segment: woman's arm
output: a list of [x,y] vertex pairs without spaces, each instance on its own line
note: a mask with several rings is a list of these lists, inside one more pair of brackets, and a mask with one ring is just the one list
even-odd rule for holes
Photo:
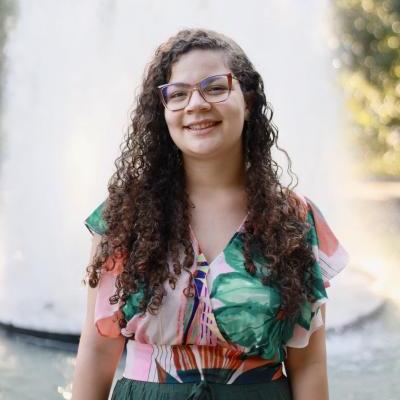
[[[115,371],[124,348],[125,341],[122,336],[116,339],[107,338],[100,335],[95,327],[94,320],[95,305],[97,293],[97,288],[93,289],[88,286],[88,295],[86,317],[79,344],[73,381],[72,400],[106,400],[108,397]],[[101,239],[100,235],[94,234],[90,263],[92,261],[98,245]]]
[[[326,361],[326,351],[325,328],[323,325],[311,335],[309,343],[305,348],[294,348],[288,347],[287,359],[285,363],[285,367],[290,381],[293,396],[293,400],[328,400],[329,396],[328,391],[327,366]],[[325,305],[321,305],[322,316],[325,324]]]

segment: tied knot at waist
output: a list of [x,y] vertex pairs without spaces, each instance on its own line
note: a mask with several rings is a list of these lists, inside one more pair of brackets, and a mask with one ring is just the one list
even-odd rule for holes
[[190,394],[187,398],[186,400],[213,400],[211,389],[208,383],[204,380],[202,380],[202,381],[194,385]]

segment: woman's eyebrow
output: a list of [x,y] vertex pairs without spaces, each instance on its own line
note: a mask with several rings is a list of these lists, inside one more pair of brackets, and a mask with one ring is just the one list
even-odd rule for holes
[[205,76],[199,80],[192,84],[186,82],[178,81],[173,82],[173,81],[166,83],[169,84],[179,84],[188,86],[192,86],[197,84],[209,78],[216,76],[228,74],[230,72],[223,72],[219,73],[212,74]]
[[174,82],[170,82],[166,83],[169,85],[172,84],[176,85],[189,86],[193,86],[190,84],[185,82],[179,81],[172,81]]

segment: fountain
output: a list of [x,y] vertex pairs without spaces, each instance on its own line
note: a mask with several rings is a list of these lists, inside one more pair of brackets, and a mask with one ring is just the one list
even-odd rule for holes
[[[305,5],[290,4],[290,13],[287,1],[258,4],[257,8],[244,9],[247,20],[262,21],[269,34],[260,42],[256,23],[240,33],[237,29],[245,16],[233,13],[221,23],[221,16],[226,11],[223,2],[208,7],[199,1],[195,2],[196,15],[190,9],[182,10],[180,23],[163,15],[168,11],[150,2],[140,6],[112,1],[56,4],[50,0],[42,0],[40,8],[36,3],[20,0],[14,24],[10,27],[4,49],[4,58],[7,68],[4,76],[2,118],[3,132],[1,178],[1,206],[0,323],[24,329],[62,334],[78,335],[83,317],[85,291],[80,284],[89,253],[90,239],[82,221],[106,195],[106,187],[124,130],[128,122],[128,113],[143,69],[156,45],[178,29],[181,24],[207,26],[232,36],[245,48],[264,78],[268,97],[275,109],[275,122],[280,128],[280,144],[291,156],[300,179],[299,192],[306,194],[320,206],[332,227],[344,244],[350,235],[346,230],[343,210],[348,206],[348,198],[340,191],[348,181],[346,152],[341,143],[342,109],[339,89],[335,85],[335,73],[326,44],[329,37],[324,16],[328,3],[315,1]],[[341,313],[331,318],[334,326],[342,324]],[[181,2],[174,0],[167,8],[176,9]],[[369,312],[374,303],[361,313]],[[358,275],[351,280],[357,285]],[[308,29],[296,29],[307,24]],[[152,29],[143,29],[151,23]]]

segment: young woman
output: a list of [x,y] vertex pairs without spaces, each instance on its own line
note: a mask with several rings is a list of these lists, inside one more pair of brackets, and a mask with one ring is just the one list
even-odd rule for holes
[[348,257],[315,205],[279,182],[279,167],[271,157],[271,147],[277,143],[278,132],[271,122],[272,113],[265,99],[262,80],[241,48],[229,38],[211,31],[199,30],[183,30],[159,47],[147,69],[130,128],[109,187],[109,197],[85,221],[93,236],[93,248],[88,270],[89,291],[86,321],[79,346],[73,389],[73,400],[107,399],[118,362],[125,346],[127,350],[124,377],[117,382],[111,399],[136,399],[267,399],[328,400],[324,321],[327,281],[345,266]]

